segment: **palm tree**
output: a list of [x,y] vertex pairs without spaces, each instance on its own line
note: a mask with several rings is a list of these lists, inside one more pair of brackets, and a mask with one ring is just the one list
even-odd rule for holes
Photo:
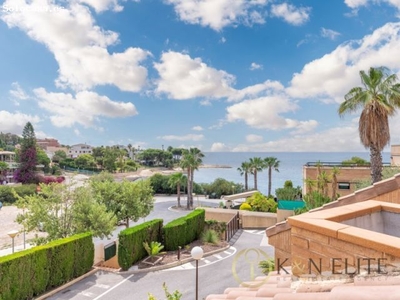
[[361,108],[362,110],[359,121],[359,133],[361,142],[365,147],[370,149],[370,155],[372,183],[382,180],[382,150],[390,141],[389,123],[387,118],[394,115],[396,109],[400,107],[400,84],[396,82],[398,77],[394,74],[389,75],[385,67],[375,68],[370,67],[368,74],[364,71],[360,71],[361,81],[364,87],[353,87],[345,96],[345,100],[340,106],[338,110],[339,115],[342,116],[346,113],[354,112]]
[[180,194],[181,186],[185,184],[187,179],[187,177],[180,172],[179,172],[171,175],[168,181],[169,184],[171,188],[175,188],[176,186],[177,192],[177,197],[178,207],[181,207],[180,198]]
[[248,175],[249,173],[252,174],[252,171],[251,166],[249,162],[242,162],[241,167],[237,168],[237,169],[240,173],[241,176],[244,175],[245,181],[245,189],[247,192],[248,188]]
[[264,161],[259,157],[253,157],[255,158],[250,158],[250,164],[252,172],[254,176],[254,189],[257,190],[257,174],[258,172],[263,170],[264,168]]
[[182,168],[187,170],[187,208],[189,209],[193,208],[193,190],[194,174],[194,170],[197,170],[198,168],[202,163],[202,159],[205,155],[197,148],[190,148],[189,150],[185,150],[183,153],[181,161],[181,166]]
[[332,201],[336,200],[337,194],[336,196],[337,184],[337,176],[340,172],[339,168],[337,167],[333,167],[332,171],[330,175],[330,176],[332,180],[332,198],[331,196]]
[[275,157],[267,157],[264,159],[265,167],[268,168],[268,195],[271,195],[272,175],[272,169],[273,169],[278,172],[279,172],[279,167],[280,161]]

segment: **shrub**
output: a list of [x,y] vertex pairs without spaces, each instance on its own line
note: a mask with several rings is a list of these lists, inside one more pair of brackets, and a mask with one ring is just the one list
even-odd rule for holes
[[125,270],[129,269],[133,264],[145,257],[147,253],[143,243],[149,240],[154,241],[161,241],[161,232],[163,221],[162,219],[155,219],[133,227],[128,228],[124,230],[119,233],[118,256],[118,262],[122,269]]
[[206,220],[205,223],[205,228],[203,229],[207,230],[211,229],[217,232],[217,233],[220,237],[224,232],[225,234],[226,228],[226,222],[222,222],[215,220]]
[[251,197],[247,198],[246,203],[248,203],[251,207],[253,211],[266,212],[271,212],[275,213],[277,209],[277,204],[274,200],[273,198],[268,198],[259,192],[255,193]]
[[206,243],[217,244],[219,241],[219,237],[217,232],[213,230],[207,230],[202,233],[201,240]]
[[242,210],[244,210],[251,211],[252,209],[251,205],[245,202],[241,204],[239,209]]
[[259,266],[262,272],[267,275],[267,274],[275,269],[275,262],[273,258],[269,258],[271,259],[264,260],[259,262]]
[[146,251],[149,256],[155,256],[161,253],[161,252],[164,247],[160,242],[151,241],[150,244],[148,242],[144,242],[143,245]]
[[16,200],[16,198],[15,198],[11,187],[9,186],[0,186],[0,201],[3,203],[14,203]]

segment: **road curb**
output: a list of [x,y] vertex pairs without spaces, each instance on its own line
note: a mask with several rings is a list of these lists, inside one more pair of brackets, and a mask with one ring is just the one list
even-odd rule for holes
[[[185,264],[195,260],[192,258],[186,258],[176,262],[164,265],[157,266],[144,269],[131,270],[123,271],[116,272],[116,274],[126,275],[131,274],[136,274],[152,272],[171,268]],[[207,257],[212,255],[226,250],[232,247],[229,244],[228,246],[215,250],[205,253],[203,257]]]
[[93,269],[79,277],[76,278],[71,281],[68,282],[42,295],[35,298],[33,299],[36,300],[43,300],[48,298],[70,286],[92,275],[96,273],[100,269],[93,268]]

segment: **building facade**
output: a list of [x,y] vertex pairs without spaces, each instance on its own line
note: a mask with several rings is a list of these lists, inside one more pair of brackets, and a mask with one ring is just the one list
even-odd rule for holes
[[57,139],[52,139],[47,138],[43,139],[37,139],[37,145],[43,149],[45,150],[49,147],[60,147],[60,145]]
[[14,182],[14,174],[15,172],[18,168],[18,163],[16,163],[15,159],[16,157],[15,152],[7,151],[0,151],[0,161],[5,162],[8,166],[8,168],[0,173],[0,183],[3,183],[4,181],[8,183]]
[[77,144],[71,146],[68,151],[68,157],[71,158],[76,158],[83,154],[92,154],[92,151],[93,147],[89,145],[85,144]]

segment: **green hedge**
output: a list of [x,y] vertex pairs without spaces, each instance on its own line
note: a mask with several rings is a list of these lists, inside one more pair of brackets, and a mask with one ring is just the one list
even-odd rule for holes
[[199,238],[204,228],[205,220],[205,210],[201,209],[196,209],[196,210],[183,217],[174,220],[170,222],[163,227],[163,234],[165,249],[169,251],[177,250],[179,246],[183,246],[188,244]]
[[149,242],[154,241],[161,242],[161,231],[163,224],[163,219],[155,219],[133,227],[125,229],[119,233],[118,256],[118,262],[120,266],[123,270],[127,270],[135,263],[141,259],[147,256],[147,252],[143,246],[143,242]]
[[26,185],[15,185],[17,186],[4,185],[0,186],[0,202],[5,203],[14,203],[17,199],[14,195],[12,191],[13,189],[19,196],[23,197],[25,196],[34,194],[36,191],[36,185],[34,184],[28,184]]
[[28,299],[41,294],[48,290],[52,289],[86,273],[92,268],[94,259],[94,247],[91,233],[83,233],[47,244],[9,255],[0,258],[0,300]]

